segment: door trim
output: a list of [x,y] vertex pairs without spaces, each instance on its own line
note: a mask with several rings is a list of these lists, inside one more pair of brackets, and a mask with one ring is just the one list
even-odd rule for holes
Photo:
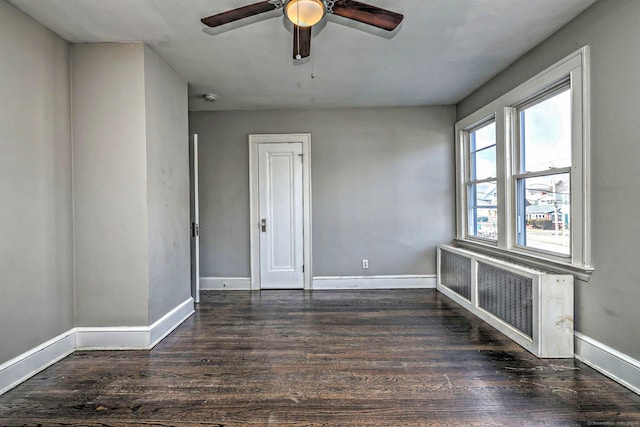
[[191,176],[191,238],[190,242],[191,246],[191,293],[195,303],[200,303],[200,246],[199,229],[200,225],[199,212],[199,169],[198,134],[193,134],[191,142],[191,156],[190,160]]
[[251,134],[249,138],[250,223],[251,290],[261,290],[259,236],[259,179],[258,168],[259,164],[258,151],[259,144],[278,143],[301,143],[303,156],[303,228],[304,274],[304,290],[311,290],[313,286],[312,282],[311,247],[311,172],[310,168],[311,162],[311,134]]

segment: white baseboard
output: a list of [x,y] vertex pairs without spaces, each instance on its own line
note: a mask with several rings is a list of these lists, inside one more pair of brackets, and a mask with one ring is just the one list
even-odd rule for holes
[[144,327],[78,327],[76,330],[76,336],[77,350],[143,350],[149,348],[149,329]]
[[432,275],[406,275],[384,276],[335,276],[313,277],[313,290],[365,290],[388,289],[436,289],[436,274]]
[[194,299],[190,297],[153,324],[149,326],[131,327],[76,327],[76,350],[147,350],[152,348],[163,338],[176,328],[194,312]]
[[75,330],[72,329],[0,365],[0,395],[11,389],[46,368],[74,352],[75,348]]
[[150,326],[149,337],[150,342],[149,349],[154,347],[168,335],[191,316],[194,312],[194,299],[191,297],[177,306]]
[[247,291],[251,291],[251,279],[242,277],[200,277],[200,291],[213,290],[230,290],[239,291],[237,290]]
[[578,332],[575,332],[575,358],[607,376],[638,394],[640,394],[640,361],[635,359],[608,346]]
[[153,324],[145,327],[80,327],[74,328],[0,365],[0,395],[18,385],[34,375],[77,350],[148,350],[152,348],[194,313],[194,303],[193,298],[189,298]]

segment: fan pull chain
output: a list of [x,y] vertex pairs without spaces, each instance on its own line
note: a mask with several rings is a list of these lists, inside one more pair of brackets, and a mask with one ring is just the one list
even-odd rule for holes
[[312,56],[311,61],[311,76],[310,74],[311,79],[315,79],[315,70],[314,63],[314,59]]
[[[297,46],[297,52],[298,50],[296,57],[297,60],[301,60],[302,58],[300,50],[300,26],[296,24],[295,30],[296,28]],[[298,3],[294,6],[296,6],[297,21],[299,25],[300,23],[300,4]]]

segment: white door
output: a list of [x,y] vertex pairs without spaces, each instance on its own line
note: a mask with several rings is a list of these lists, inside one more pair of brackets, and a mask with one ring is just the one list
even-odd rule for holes
[[259,235],[260,257],[260,277],[261,289],[304,289],[303,208],[303,192],[302,143],[264,143],[259,145],[259,203],[260,231]]
[[200,302],[200,265],[199,224],[199,200],[198,161],[198,135],[194,133],[193,138],[191,154],[192,192],[192,239],[191,243],[192,261],[192,296],[197,304]]

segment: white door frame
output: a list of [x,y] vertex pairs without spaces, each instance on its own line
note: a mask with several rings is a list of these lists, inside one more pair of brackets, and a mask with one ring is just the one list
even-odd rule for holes
[[193,133],[192,144],[192,154],[191,163],[192,175],[192,192],[193,214],[191,227],[192,237],[192,253],[193,257],[192,262],[192,294],[195,303],[200,303],[200,246],[199,201],[199,172],[198,135]]
[[311,239],[311,175],[310,170],[311,158],[310,154],[311,134],[254,134],[249,136],[249,170],[250,192],[250,242],[251,264],[251,290],[261,290],[259,234],[260,220],[259,203],[259,179],[258,168],[259,164],[258,151],[259,144],[276,143],[301,143],[303,155],[303,237],[304,259],[304,290],[312,290]]

